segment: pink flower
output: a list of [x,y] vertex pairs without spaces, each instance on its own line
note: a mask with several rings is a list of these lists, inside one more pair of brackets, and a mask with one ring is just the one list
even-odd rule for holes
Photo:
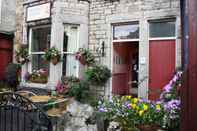
[[171,83],[167,84],[164,88],[164,90],[167,92],[171,92],[169,91],[173,88],[172,87]]

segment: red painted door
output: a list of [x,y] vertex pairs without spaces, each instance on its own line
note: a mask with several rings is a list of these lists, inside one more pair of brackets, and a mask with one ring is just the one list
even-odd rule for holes
[[127,46],[126,48],[125,43],[120,43],[122,44],[114,44],[113,49],[114,47],[113,64],[113,70],[112,79],[112,83],[113,91],[112,89],[113,94],[118,95],[124,95],[129,94],[129,87],[128,83],[129,79],[129,71],[128,62],[127,60],[129,56],[128,57],[127,50]]
[[175,70],[175,48],[176,50],[175,40],[162,40],[160,41],[150,41],[150,50],[149,69],[149,99],[158,99],[161,92],[161,90],[171,79]]
[[12,53],[13,55],[12,50],[13,52],[12,47],[12,41],[11,39],[6,37],[7,36],[0,35],[0,62],[1,60],[0,65],[0,80],[3,80],[5,77],[5,73],[7,65],[11,62],[12,62]]

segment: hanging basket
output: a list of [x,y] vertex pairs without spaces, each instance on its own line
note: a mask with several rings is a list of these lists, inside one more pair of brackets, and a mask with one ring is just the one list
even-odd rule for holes
[[84,57],[85,56],[81,56],[79,59],[79,61],[82,65],[86,65],[86,61]]
[[51,62],[54,64],[52,65],[56,65],[59,61],[59,57],[54,57],[56,58],[51,59]]

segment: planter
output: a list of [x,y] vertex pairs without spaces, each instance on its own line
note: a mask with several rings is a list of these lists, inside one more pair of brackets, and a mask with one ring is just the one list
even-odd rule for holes
[[82,65],[86,65],[86,61],[84,57],[82,56],[78,59],[79,61]]
[[56,58],[51,59],[51,62],[54,64],[52,65],[56,65],[59,61],[59,57],[54,57]]
[[158,131],[158,129],[161,129],[156,125],[139,125],[137,126],[140,131]]
[[48,82],[47,79],[41,79],[37,78],[39,79],[31,79],[29,80],[30,82],[35,83],[46,84]]

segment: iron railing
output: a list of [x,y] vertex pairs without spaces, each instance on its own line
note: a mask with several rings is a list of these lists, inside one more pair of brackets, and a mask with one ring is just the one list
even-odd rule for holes
[[50,120],[46,114],[30,100],[16,93],[10,92],[3,92],[5,93],[0,93],[0,130],[3,131],[52,131],[52,125]]

